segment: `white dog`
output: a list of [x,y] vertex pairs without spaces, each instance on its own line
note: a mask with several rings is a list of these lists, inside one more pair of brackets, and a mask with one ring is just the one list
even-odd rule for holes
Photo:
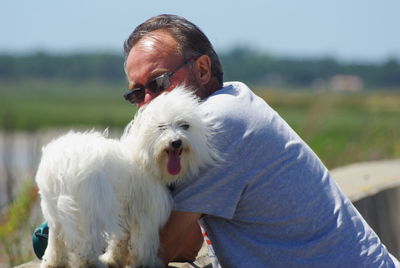
[[[113,140],[100,133],[92,131],[83,133],[71,132],[51,142],[43,148],[43,153],[36,177],[36,181],[40,191],[42,212],[50,227],[48,246],[43,257],[41,268],[77,267],[124,267],[128,264],[135,266],[163,266],[157,255],[159,247],[159,230],[168,218],[171,208],[171,200],[167,186],[195,176],[202,167],[215,163],[220,158],[209,142],[213,131],[201,111],[201,104],[194,95],[181,86],[168,93],[164,93],[139,110],[134,120],[129,124],[120,140]],[[100,257],[106,247],[106,252]]]

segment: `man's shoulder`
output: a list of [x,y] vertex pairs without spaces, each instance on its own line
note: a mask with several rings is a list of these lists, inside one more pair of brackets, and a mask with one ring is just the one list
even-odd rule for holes
[[239,82],[226,82],[223,87],[215,92],[209,97],[206,100],[203,105],[205,109],[219,115],[228,115],[233,116],[239,110],[252,108],[252,103],[255,97],[254,93],[243,83]]
[[241,82],[233,81],[235,82],[226,82],[224,83],[222,88],[213,93],[209,98],[209,100],[211,100],[223,98],[228,98],[233,100],[242,98],[248,95],[252,94],[252,93],[248,86],[245,84]]

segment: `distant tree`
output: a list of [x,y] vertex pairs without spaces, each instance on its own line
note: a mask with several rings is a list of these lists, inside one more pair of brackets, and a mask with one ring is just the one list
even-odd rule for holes
[[273,84],[277,82],[290,87],[309,87],[317,81],[328,81],[333,77],[339,74],[344,75],[353,75],[359,77],[367,87],[371,87],[400,88],[400,65],[398,59],[391,59],[383,63],[344,63],[328,57],[322,58],[313,58],[275,57],[244,46],[240,46],[221,54],[222,62],[224,66],[226,80],[240,80],[254,85]]
[[0,78],[11,78],[30,77],[50,79],[55,78],[60,79],[83,80],[98,79],[108,81],[120,81],[124,79],[123,64],[123,59],[122,55],[108,54],[84,54],[62,55],[52,55],[41,52],[39,52],[25,56],[14,56],[4,55],[0,56]]
[[[359,77],[367,87],[382,88],[400,88],[400,64],[398,59],[393,58],[381,63],[344,63],[328,57],[320,58],[277,57],[246,46],[239,46],[220,54],[225,74],[225,80],[239,80],[252,85],[278,85],[288,87],[310,87],[317,81],[327,81],[337,75],[351,75]],[[28,78],[51,79],[61,79],[74,81],[97,80],[113,82],[123,82],[125,78],[123,67],[124,60],[122,54],[101,53],[61,55],[55,55],[42,52],[38,52],[27,55],[12,56],[6,54],[0,55],[0,79],[17,79]]]

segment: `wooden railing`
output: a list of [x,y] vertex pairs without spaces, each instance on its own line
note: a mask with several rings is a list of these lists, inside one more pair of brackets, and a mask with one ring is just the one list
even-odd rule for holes
[[400,159],[396,160],[369,162],[350,165],[331,170],[331,174],[371,227],[375,231],[391,253],[398,258],[400,258]]

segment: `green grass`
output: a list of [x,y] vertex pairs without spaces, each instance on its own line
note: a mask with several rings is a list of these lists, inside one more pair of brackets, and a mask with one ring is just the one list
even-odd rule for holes
[[278,111],[281,115],[310,146],[325,163],[330,168],[336,167],[354,162],[376,160],[400,157],[400,93],[383,93],[343,94],[300,92],[277,92],[259,91],[260,95],[274,108]]
[[[329,168],[356,162],[400,157],[400,93],[390,92],[353,94],[315,93],[304,91],[288,91],[265,89],[257,89],[258,94],[268,102],[311,147]],[[122,128],[132,119],[136,109],[123,100],[122,95],[126,89],[126,84],[106,84],[98,82],[76,82],[35,80],[33,81],[0,81],[0,128],[23,130],[57,127]]]
[[36,129],[50,127],[73,126],[98,127],[122,127],[133,118],[136,108],[125,101],[122,97],[125,85],[110,85],[99,83],[72,83],[56,81],[29,81],[31,82],[10,83],[4,82],[0,84],[0,128],[5,128],[21,130],[26,129]]
[[33,252],[31,248],[31,237],[33,228],[31,220],[32,213],[32,209],[34,206],[38,197],[38,193],[36,188],[32,181],[24,181],[13,202],[9,204],[7,213],[3,215],[0,215],[0,265],[6,260],[11,267],[34,259]]

